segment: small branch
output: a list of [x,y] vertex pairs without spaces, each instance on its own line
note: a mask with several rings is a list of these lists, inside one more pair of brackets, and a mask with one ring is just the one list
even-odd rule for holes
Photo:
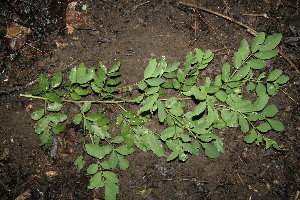
[[[88,102],[95,103],[100,103],[113,104],[126,102],[129,103],[134,103],[133,99],[132,101],[130,100],[126,100],[128,101],[90,101]],[[21,97],[31,98],[38,99],[46,100],[48,99],[43,97],[31,95],[20,94]],[[79,103],[83,103],[88,101],[79,101],[64,99],[61,100],[64,102]]]
[[[243,23],[225,15],[219,13],[211,10],[207,8],[197,5],[189,3],[181,2],[181,1],[177,3],[185,6],[192,7],[198,9],[199,9],[208,13],[210,13],[218,16],[222,18],[226,19],[243,27],[246,28],[249,33],[254,36],[257,36],[258,32],[249,26]],[[278,47],[274,49],[279,52],[279,53],[294,69],[297,73],[300,73],[299,69],[298,68],[289,58],[286,54],[284,54]]]

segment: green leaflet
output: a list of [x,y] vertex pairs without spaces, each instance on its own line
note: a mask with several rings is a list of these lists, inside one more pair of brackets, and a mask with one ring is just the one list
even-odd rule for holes
[[240,52],[235,52],[233,58],[233,66],[237,69],[241,66],[243,61],[242,56]]
[[269,123],[264,122],[262,123],[258,126],[255,128],[261,132],[267,132],[272,129],[270,125],[269,124]]
[[157,102],[158,110],[158,118],[160,122],[164,122],[166,118],[166,113],[164,104],[160,101]]
[[278,79],[282,73],[282,70],[278,69],[276,69],[272,71],[269,75],[267,79],[268,82],[272,82]]
[[278,110],[276,106],[273,104],[271,105],[270,105],[264,108],[262,112],[262,116],[263,115],[266,117],[273,117],[277,114]]
[[269,36],[268,36],[263,44],[262,45],[261,44],[260,51],[271,50],[275,48],[280,42],[282,37],[282,34],[274,34]]
[[146,82],[151,86],[158,86],[164,83],[166,81],[164,79],[160,78],[150,78],[152,79],[147,79]]
[[104,183],[102,179],[102,174],[103,173],[99,172],[95,174],[91,177],[90,182],[88,188],[89,189],[97,189],[104,186]]
[[253,106],[253,111],[261,111],[264,107],[265,109],[265,107],[268,102],[269,96],[266,94],[264,93],[260,95],[254,103]]
[[205,155],[210,158],[216,158],[220,156],[221,154],[215,146],[211,144],[207,143],[203,143],[202,146],[203,147],[205,151]]
[[254,142],[259,136],[259,135],[253,128],[250,132],[250,134],[246,135],[244,138],[244,140],[245,142],[250,144]]
[[149,63],[144,72],[144,79],[146,79],[152,77],[153,72],[154,73],[157,66],[157,62],[156,59],[153,59],[149,61]]
[[91,156],[97,158],[101,159],[104,158],[105,155],[110,153],[111,150],[110,148],[110,151],[105,151],[105,148],[96,144],[90,143],[91,144],[86,144],[85,147],[86,152]]
[[124,146],[121,146],[115,149],[119,154],[123,155],[127,155],[131,154],[135,151],[133,148],[129,148],[125,145],[122,145]]
[[264,60],[272,58],[278,55],[278,52],[275,50],[266,50],[264,51],[259,51],[258,53],[252,54],[257,58],[262,59]]
[[174,71],[179,67],[180,63],[179,61],[174,61],[176,62],[173,62],[168,65],[167,66],[165,72],[173,72]]
[[261,47],[261,46],[265,40],[265,33],[261,32],[254,38],[254,39],[251,46],[251,52],[254,53],[260,49]]
[[252,69],[260,69],[264,68],[267,64],[264,60],[256,59],[252,59],[246,62],[248,66],[249,65]]
[[243,118],[245,117],[241,115],[238,115],[239,124],[241,128],[241,130],[243,133],[247,133],[249,130],[249,125],[247,119]]
[[62,72],[58,72],[55,74],[56,75],[52,77],[51,82],[51,88],[57,88],[61,85],[62,81]]
[[289,77],[286,75],[283,75],[279,76],[279,77],[275,82],[281,85],[282,84],[284,84],[289,81]]
[[164,149],[162,145],[161,140],[160,142],[154,134],[148,134],[143,136],[143,143],[151,149],[156,156],[161,157],[165,154]]
[[256,86],[253,82],[249,82],[246,88],[247,93],[248,92],[254,90]]
[[147,111],[154,111],[153,108],[154,103],[158,100],[159,94],[156,93],[146,98],[143,102],[143,106],[140,108],[139,113],[141,113]]
[[45,114],[43,109],[38,110],[34,111],[31,115],[31,117],[33,120],[37,120],[41,119],[44,115]]
[[245,65],[245,66],[241,68],[241,69],[237,71],[231,79],[231,81],[238,81],[242,79],[247,76],[250,70],[250,66],[249,65]]
[[59,111],[62,109],[63,105],[59,103],[55,102],[53,103],[49,103],[47,107],[47,110],[50,111],[54,112]]
[[269,119],[267,119],[268,122],[274,130],[279,131],[283,131],[285,129],[283,123],[277,120]]
[[198,88],[199,87],[193,86],[190,91],[192,94],[193,95],[194,95],[196,99],[201,100],[207,99],[206,98],[206,94],[207,96],[206,92],[203,91]]
[[222,79],[225,83],[226,82],[229,80],[230,74],[230,68],[231,68],[229,64],[230,63],[225,63],[222,67],[222,75],[221,73]]
[[115,72],[119,70],[121,65],[121,62],[116,62],[110,69],[108,73],[110,74]]
[[81,108],[81,112],[84,113],[90,110],[91,108],[91,102],[90,101],[86,101]]
[[46,92],[49,88],[50,84],[47,78],[45,77],[47,76],[41,75],[40,74],[39,81],[39,91],[44,92]]
[[91,164],[87,169],[87,173],[91,175],[96,173],[98,170],[99,169],[99,165],[97,164]]
[[77,166],[77,173],[81,173],[80,172],[83,168],[85,163],[83,159],[83,157],[84,156],[80,155],[75,159],[74,164],[75,165]]
[[241,59],[244,60],[248,57],[250,52],[250,48],[248,43],[244,38],[241,42],[240,46],[238,50],[239,56],[241,56]]

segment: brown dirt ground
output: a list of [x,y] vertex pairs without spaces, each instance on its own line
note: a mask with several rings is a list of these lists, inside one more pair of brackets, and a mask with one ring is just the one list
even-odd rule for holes
[[[92,199],[97,191],[88,191],[88,177],[85,173],[77,174],[73,161],[81,151],[79,143],[71,143],[70,134],[80,138],[76,128],[69,125],[59,139],[67,141],[65,145],[59,145],[59,154],[54,159],[50,158],[49,152],[38,146],[39,140],[33,129],[34,123],[30,118],[30,111],[41,108],[44,102],[19,97],[20,93],[30,93],[31,83],[42,73],[49,77],[59,70],[67,72],[82,61],[88,66],[95,66],[100,60],[110,66],[116,61],[122,61],[121,71],[124,85],[134,83],[142,79],[144,69],[151,58],[159,58],[164,55],[168,61],[184,60],[186,52],[195,48],[210,49],[215,52],[215,59],[204,73],[209,77],[219,73],[222,63],[230,61],[240,42],[244,38],[249,41],[252,37],[243,27],[212,14],[184,6],[175,1],[108,0],[94,1],[85,0],[78,3],[88,5],[88,15],[94,23],[92,30],[75,30],[72,35],[67,35],[64,27],[58,26],[53,30],[44,33],[33,23],[33,35],[24,47],[17,51],[6,49],[3,33],[13,18],[1,18],[1,37],[0,114],[0,200],[14,199],[27,191],[31,196],[24,199]],[[237,199],[241,200],[260,199],[286,199],[296,200],[300,195],[300,173],[299,156],[300,152],[299,135],[299,73],[285,60],[280,55],[270,61],[267,71],[277,68],[282,69],[290,78],[290,82],[282,87],[278,95],[270,99],[270,103],[275,103],[279,109],[278,117],[285,125],[285,131],[267,133],[274,139],[284,146],[284,151],[265,150],[263,146],[249,145],[243,142],[243,135],[239,130],[226,129],[223,134],[225,154],[216,159],[210,159],[204,156],[190,156],[187,162],[183,163],[176,161],[168,163],[165,158],[157,158],[150,152],[146,153],[138,151],[128,157],[131,164],[130,168],[124,171],[116,171],[119,175],[121,193],[117,199],[137,200],[142,199],[154,200],[197,199]],[[300,23],[300,18],[293,18],[294,13],[299,13],[300,1],[276,0],[250,1],[219,0],[215,1],[202,0],[201,5],[212,10],[229,16],[248,25],[257,31],[263,31],[269,34],[283,33],[283,41],[279,47],[298,67],[299,63],[299,43],[293,44],[286,42],[290,37],[300,37],[299,25],[296,31],[290,31],[294,24]],[[4,6],[10,17],[21,17]],[[52,177],[45,174],[50,171],[54,171],[58,174]],[[146,189],[149,193],[143,197],[138,193]],[[65,106],[66,112],[72,113],[72,107]],[[100,189],[98,198],[103,198],[103,191]],[[108,115],[115,116],[112,110],[108,110]],[[246,14],[265,14],[268,16],[250,15]],[[27,105],[32,105],[32,109],[26,110]],[[196,2],[186,0],[187,4]],[[0,4],[6,5],[3,0]],[[67,124],[72,124],[69,119]]]

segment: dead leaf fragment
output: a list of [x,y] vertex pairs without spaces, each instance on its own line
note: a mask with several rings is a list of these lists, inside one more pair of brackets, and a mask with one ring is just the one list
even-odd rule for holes
[[18,24],[12,23],[7,29],[6,34],[7,42],[7,46],[14,50],[17,50],[23,47],[25,44],[28,38],[30,33],[31,33],[31,29],[29,28],[24,27]]
[[6,158],[9,154],[9,149],[8,148],[4,148],[4,149],[1,155],[0,156],[0,161]]
[[90,20],[86,14],[86,11],[78,11],[75,9],[77,4],[77,2],[72,2],[70,3],[69,3],[67,8],[66,11],[66,25],[68,34],[72,34],[75,28],[76,29],[92,29],[93,25],[92,21]]
[[26,191],[17,197],[15,200],[24,200],[28,199],[31,195],[30,191],[31,192],[32,191],[28,190]]

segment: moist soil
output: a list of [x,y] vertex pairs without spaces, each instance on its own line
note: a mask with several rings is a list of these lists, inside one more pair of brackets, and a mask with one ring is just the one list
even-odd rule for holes
[[[29,94],[40,73],[50,77],[59,71],[66,73],[83,61],[88,66],[97,66],[100,60],[109,67],[117,61],[121,61],[122,85],[129,85],[142,80],[144,70],[150,59],[165,56],[168,61],[183,61],[187,52],[195,48],[209,49],[215,53],[215,59],[203,73],[203,77],[219,74],[223,63],[230,62],[242,39],[250,41],[253,37],[246,29],[237,24],[211,13],[203,11],[176,1],[105,0],[93,1],[80,1],[77,6],[87,5],[86,16],[91,22],[89,29],[75,29],[72,34],[68,34],[65,25],[65,11],[69,1],[43,1],[35,0],[30,3],[21,1],[1,1],[1,27],[0,82],[0,196],[0,200],[15,199],[104,199],[104,190],[88,190],[89,177],[85,172],[76,174],[76,167],[73,163],[75,158],[82,153],[82,130],[72,125],[72,121],[68,119],[64,133],[58,134],[58,154],[51,158],[49,151],[39,146],[39,136],[34,133],[34,122],[30,117],[32,111],[43,108],[44,101],[20,97],[20,94]],[[128,156],[131,166],[126,171],[116,171],[120,180],[119,186],[121,191],[117,199],[131,200],[146,199],[150,200],[201,199],[231,199],[248,200],[252,199],[295,200],[300,198],[299,133],[299,73],[296,68],[299,64],[299,51],[300,21],[299,14],[300,2],[284,0],[242,1],[225,0],[209,1],[205,0],[200,2],[202,6],[246,24],[258,32],[264,31],[268,34],[283,33],[283,39],[279,47],[295,66],[279,55],[268,62],[267,72],[277,68],[282,70],[290,77],[290,81],[282,87],[277,95],[270,98],[269,104],[276,104],[279,110],[276,118],[285,123],[285,130],[281,132],[270,131],[267,135],[284,147],[280,152],[270,149],[266,150],[264,144],[258,146],[246,144],[243,140],[243,133],[234,128],[223,129],[222,135],[225,153],[217,159],[208,159],[202,151],[200,156],[192,156],[184,163],[179,161],[167,162],[166,157],[158,158],[150,152],[145,153],[138,150],[132,155]],[[5,36],[7,27],[12,23],[16,23],[31,29],[31,34],[21,48],[13,49]],[[115,106],[101,106],[107,117],[116,117],[119,113]],[[64,112],[70,116],[75,113],[77,108],[66,104]],[[158,130],[157,124],[149,124],[149,129]],[[131,105],[127,105],[126,109],[137,109]],[[196,1],[182,1],[195,5]],[[141,196],[142,190],[147,191]]]

